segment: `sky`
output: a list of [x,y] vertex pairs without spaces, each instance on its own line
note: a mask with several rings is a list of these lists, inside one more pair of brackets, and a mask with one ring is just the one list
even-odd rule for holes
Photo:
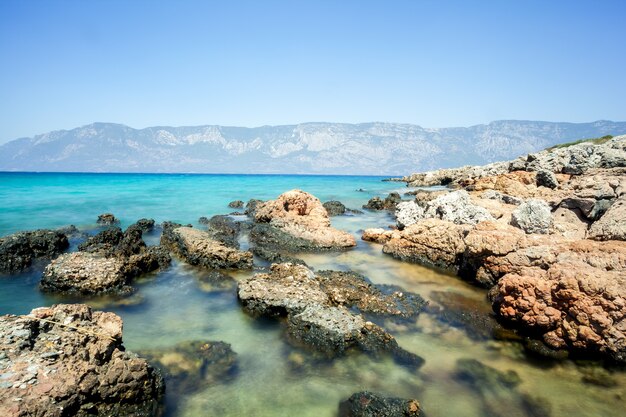
[[295,1],[109,1],[1,0],[0,5],[0,142],[59,129],[68,129],[95,122],[117,122],[134,127],[214,124],[252,127],[316,121],[359,123],[374,121],[412,123],[427,127],[467,126],[505,119],[581,122],[600,120],[626,121],[626,1],[392,1]]

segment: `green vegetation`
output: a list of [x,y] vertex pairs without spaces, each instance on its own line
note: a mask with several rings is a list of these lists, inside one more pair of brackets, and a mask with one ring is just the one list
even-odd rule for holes
[[594,138],[582,139],[575,141],[559,144],[545,149],[549,151],[560,148],[565,148],[574,145],[587,142],[592,143],[597,145],[605,143],[614,137],[611,135],[606,135],[599,138]]

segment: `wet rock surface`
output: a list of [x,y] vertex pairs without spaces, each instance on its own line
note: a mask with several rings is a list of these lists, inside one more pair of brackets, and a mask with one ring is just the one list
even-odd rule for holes
[[346,211],[346,207],[342,203],[338,201],[332,200],[333,201],[328,201],[323,203],[323,207],[327,210],[329,216],[335,216],[344,214]]
[[232,349],[230,344],[219,341],[187,341],[168,348],[142,350],[138,353],[152,365],[160,370],[165,380],[167,388],[167,395],[175,398],[202,390],[211,385],[229,382],[237,373],[237,355]]
[[368,203],[362,206],[364,209],[381,211],[379,210],[388,210],[392,211],[396,209],[397,204],[402,201],[400,195],[396,192],[391,192],[386,198],[382,199],[379,197],[374,197],[368,201]]
[[414,399],[406,399],[387,397],[367,391],[362,391],[352,395],[345,401],[340,404],[339,409],[339,417],[416,417],[420,415],[421,409],[419,402]]
[[244,202],[240,200],[236,200],[229,202],[228,205],[229,208],[243,208],[244,206]]
[[0,393],[0,414],[7,417],[28,415],[65,416],[108,416],[112,415],[147,416],[158,415],[164,387],[161,375],[145,360],[125,350],[122,344],[122,320],[115,314],[96,311],[85,305],[57,305],[33,310],[28,316],[0,316],[0,350],[3,354],[0,360],[2,375]]
[[[362,315],[350,311],[345,307],[362,305],[364,309],[378,314],[414,316],[420,313],[425,301],[415,294],[392,293],[388,295],[373,287],[369,287],[362,277],[335,271],[325,271],[318,276],[305,266],[289,264],[273,264],[268,274],[259,274],[239,282],[238,289],[238,297],[244,309],[255,316],[287,317],[286,329],[288,340],[297,345],[303,345],[332,356],[342,353],[351,348],[356,348],[373,354],[388,353],[399,363],[412,367],[419,367],[424,361],[416,355],[400,348],[394,338],[379,326],[366,320]],[[364,293],[359,292],[359,288],[364,289]]]
[[250,239],[256,245],[287,249],[291,251],[312,250],[324,250],[348,248],[356,245],[353,236],[346,232],[336,229],[331,226],[328,213],[319,200],[310,194],[299,190],[293,190],[282,194],[278,198],[259,205],[256,210],[255,221],[257,223],[250,233]]
[[252,253],[247,251],[241,251],[232,247],[228,246],[216,239],[208,232],[193,228],[174,224],[168,224],[164,229],[160,243],[190,264],[212,269],[239,268],[252,268]]
[[20,232],[0,238],[0,273],[9,273],[22,271],[32,265],[32,263],[38,259],[51,259],[59,255],[69,247],[69,242],[67,236],[62,232],[51,230],[43,229],[29,232]]
[[103,213],[98,216],[97,220],[97,224],[101,225],[102,226],[106,226],[119,224],[121,222],[111,213]]

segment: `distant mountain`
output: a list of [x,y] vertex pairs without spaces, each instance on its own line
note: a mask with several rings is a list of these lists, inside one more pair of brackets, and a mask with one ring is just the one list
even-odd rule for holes
[[135,129],[120,124],[96,123],[70,130],[55,131],[30,138],[17,139],[0,146],[0,171],[124,172],[245,173],[344,174],[394,175],[472,164],[481,164],[513,158],[557,144],[577,139],[626,133],[626,122],[599,121],[591,123],[561,123],[526,121],[497,121],[488,124],[469,127],[431,129],[409,124],[379,123],[346,124],[336,123],[318,123],[250,128],[215,126],[181,127],[154,127]]

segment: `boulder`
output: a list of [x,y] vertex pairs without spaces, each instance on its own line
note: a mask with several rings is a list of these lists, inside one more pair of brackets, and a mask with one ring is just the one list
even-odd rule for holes
[[121,222],[111,213],[103,213],[105,214],[100,214],[97,219],[97,224],[98,224],[102,226],[106,226],[119,224]]
[[423,207],[419,205],[414,201],[409,201],[405,202],[402,202],[397,205],[395,213],[397,225],[399,229],[403,229],[407,226],[411,225],[424,218],[425,211]]
[[[354,238],[351,234],[336,229],[331,226],[328,214],[320,201],[312,195],[299,190],[293,190],[282,194],[275,200],[268,201],[258,206],[255,216],[256,223],[268,225],[271,229],[261,227],[257,231],[257,236],[268,236],[277,246],[281,246],[281,233],[295,239],[296,249],[304,243],[312,249],[337,249],[351,247],[356,245]],[[262,239],[256,239],[255,244],[262,243]]]
[[194,228],[168,224],[164,229],[161,239],[161,243],[190,264],[212,269],[235,268],[251,268],[253,257],[251,252],[239,250],[225,245],[221,242],[213,238],[208,232],[199,230]]
[[550,232],[550,229],[553,223],[553,219],[549,205],[545,201],[536,199],[531,199],[520,205],[517,209],[513,211],[510,224],[523,230],[527,233],[533,233],[546,234]]
[[589,238],[599,240],[626,240],[626,195],[616,200],[597,221],[592,224],[589,230],[588,235]]
[[351,395],[350,398],[340,404],[339,411],[339,417],[416,417],[420,415],[421,409],[419,402],[414,399],[405,400],[400,398],[386,397],[367,391],[363,391]]
[[37,259],[51,259],[60,254],[69,247],[69,242],[66,235],[58,231],[42,229],[40,230],[25,232],[21,232],[0,238],[0,273],[5,273],[18,272],[27,268]]
[[45,415],[55,417],[67,416],[158,415],[164,388],[162,376],[145,360],[125,350],[122,341],[122,320],[113,313],[93,311],[88,305],[59,305],[35,309],[27,316],[4,315],[0,317],[0,365],[3,374],[0,380],[0,415],[9,417]]
[[560,185],[556,177],[552,171],[544,170],[543,169],[536,172],[536,184],[539,188],[539,186],[543,186],[551,189],[555,189]]
[[231,208],[243,208],[244,206],[244,202],[240,200],[236,200],[228,203],[228,207]]
[[346,208],[341,202],[333,200],[331,200],[323,203],[323,207],[327,210],[329,216],[335,216],[345,214],[346,210]]

